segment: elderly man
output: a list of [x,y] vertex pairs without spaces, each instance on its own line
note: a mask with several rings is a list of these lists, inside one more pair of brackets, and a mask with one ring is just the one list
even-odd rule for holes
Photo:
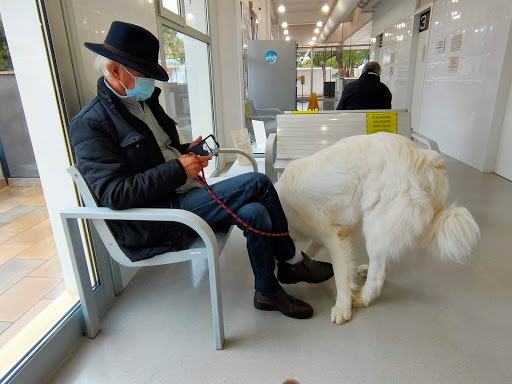
[[381,70],[380,65],[376,62],[369,62],[363,67],[363,71],[359,79],[349,83],[344,87],[342,95],[336,110],[351,110],[374,109],[391,109],[391,103],[392,97],[391,93],[386,85],[380,82],[380,76]]
[[[168,74],[158,63],[159,41],[150,32],[136,25],[114,21],[103,44],[84,43],[86,47],[99,55],[95,65],[101,76],[97,84],[98,95],[72,120],[69,131],[78,166],[100,204],[113,209],[140,207],[181,208],[201,216],[210,226],[238,224],[247,240],[247,248],[255,279],[254,307],[258,309],[279,311],[292,318],[310,318],[314,310],[310,305],[287,294],[278,283],[295,283],[301,281],[316,283],[329,279],[333,274],[331,264],[314,261],[296,250],[290,236],[268,237],[254,233],[237,222],[194,180],[201,168],[195,157],[188,155],[189,149],[201,142],[201,136],[189,144],[181,144],[174,121],[166,114],[158,102],[160,91],[155,85],[155,80],[168,81]],[[213,192],[244,221],[260,231],[278,233],[287,232],[287,222],[274,187],[267,177],[259,173],[249,173],[214,184]],[[133,261],[149,258],[162,253],[185,248],[192,235],[187,227],[174,223],[110,221],[110,227],[126,255]],[[202,156],[199,161],[204,168],[212,157]],[[278,260],[278,280],[274,274],[275,260]]]

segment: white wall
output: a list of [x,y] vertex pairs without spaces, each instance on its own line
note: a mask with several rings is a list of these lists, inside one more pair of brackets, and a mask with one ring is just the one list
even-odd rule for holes
[[[509,35],[512,13],[512,2],[508,0],[491,0],[484,2],[477,0],[438,0],[433,3],[431,14],[430,30],[419,128],[420,132],[437,140],[443,152],[482,171],[493,171],[500,139],[509,88],[512,80],[512,71],[503,65],[511,61],[506,56],[512,58],[512,45]],[[390,32],[396,24],[410,17],[415,11],[416,1],[406,0],[388,0],[379,2],[375,9],[372,36],[382,32]],[[403,93],[405,88],[391,81],[389,74],[389,64],[384,64],[382,80],[389,86],[393,94],[393,108],[402,108],[396,102],[403,103]],[[450,52],[451,37],[463,33],[462,48],[457,52]],[[459,66],[456,72],[448,72],[448,68],[450,57],[459,57]],[[436,42],[441,39],[446,39],[444,53],[436,53]],[[413,63],[409,62],[409,71]]]
[[512,181],[512,85],[509,92],[508,101],[503,127],[496,164],[496,173]]
[[391,92],[392,96],[392,108],[397,109],[410,109],[411,100],[408,97],[408,89],[410,85],[408,82],[411,64],[410,59],[412,45],[413,25],[413,15],[407,17],[399,20],[392,25],[384,29],[383,43],[381,49],[383,59],[381,63],[381,82],[387,85]]
[[385,29],[390,27],[399,21],[413,14],[416,7],[417,0],[381,0],[376,6],[374,10],[373,23],[372,37],[374,37],[380,33],[384,32]]
[[[426,72],[420,122],[420,132],[437,140],[443,152],[482,171],[493,171],[500,137],[512,73],[509,62],[505,62],[512,12],[512,2],[508,0],[489,0],[485,3],[478,0],[467,0],[456,2],[449,0],[438,0],[433,5]],[[462,47],[459,52],[450,52],[450,44],[452,37],[463,33]],[[448,71],[450,57],[459,57],[459,66],[457,72],[452,73]],[[437,53],[436,42],[441,39],[446,39],[445,53]]]
[[[304,97],[309,97],[311,93],[311,68],[297,68],[297,95],[299,99],[302,95],[302,87],[300,79],[300,76],[305,75],[305,82],[303,92]],[[318,97],[323,96],[323,72],[321,67],[313,68],[313,90],[317,95]],[[334,76],[338,71],[338,69],[332,69],[326,68],[326,81],[335,81],[334,77],[331,78],[330,75]]]

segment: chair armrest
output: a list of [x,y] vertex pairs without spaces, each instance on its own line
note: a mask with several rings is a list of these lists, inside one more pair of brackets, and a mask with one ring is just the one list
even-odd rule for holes
[[254,116],[249,116],[247,117],[251,120],[276,120],[276,116],[272,115],[256,115]]
[[428,148],[435,151],[440,152],[438,145],[436,141],[418,133],[413,131],[412,133],[411,131],[411,138],[423,143],[423,144],[427,145]]
[[264,108],[260,109],[256,109],[256,110],[259,114],[259,111],[269,112],[273,112],[277,114],[283,114],[283,111],[279,109],[275,108]]
[[63,209],[60,214],[62,220],[70,219],[113,220],[121,220],[130,221],[134,220],[143,221],[169,221],[182,223],[190,227],[200,235],[203,233],[212,238],[215,239],[213,231],[209,225],[199,216],[189,211],[178,209],[152,208],[135,208],[120,210],[115,210],[105,207],[73,207],[71,208]]
[[270,133],[267,139],[265,151],[265,173],[270,180],[274,182],[273,173],[273,167],[275,160],[276,156],[277,144],[277,140],[276,133]]
[[219,148],[218,154],[219,153],[234,153],[242,155],[249,159],[253,168],[253,171],[256,172],[258,171],[258,166],[256,161],[254,157],[246,152],[242,150],[234,148]]

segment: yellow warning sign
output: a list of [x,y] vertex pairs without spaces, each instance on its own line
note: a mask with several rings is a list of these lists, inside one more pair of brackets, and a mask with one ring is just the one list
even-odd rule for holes
[[379,132],[386,132],[393,133],[397,134],[397,112],[380,112],[378,113],[367,113],[367,134],[371,134]]
[[319,111],[319,106],[317,97],[316,93],[311,93],[311,94],[308,105],[308,111],[315,110]]
[[311,111],[292,111],[292,114],[318,114],[319,111],[315,110]]

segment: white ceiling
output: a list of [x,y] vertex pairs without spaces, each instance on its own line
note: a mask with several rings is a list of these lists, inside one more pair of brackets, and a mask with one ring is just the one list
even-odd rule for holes
[[[321,7],[326,4],[331,8],[336,0],[271,0],[273,8],[279,25],[284,21],[291,25],[315,24],[319,21],[326,22],[330,11],[326,13],[322,12]],[[285,5],[285,13],[279,13],[277,9],[280,5]]]
[[[318,21],[326,22],[330,14],[332,7],[338,1],[334,0],[270,0],[277,20],[273,21],[279,25],[279,34],[278,39],[284,39],[285,35],[283,34],[284,28],[280,27],[283,21],[288,22],[288,29],[290,38],[296,40],[299,45],[305,45],[309,43],[314,35],[314,30]],[[353,34],[350,38],[343,42],[339,41],[339,43],[350,44],[365,43],[369,43],[371,37],[372,23],[370,22]],[[320,9],[326,4],[330,6],[329,12],[325,13]],[[285,5],[285,13],[279,13],[277,9],[280,5]]]

